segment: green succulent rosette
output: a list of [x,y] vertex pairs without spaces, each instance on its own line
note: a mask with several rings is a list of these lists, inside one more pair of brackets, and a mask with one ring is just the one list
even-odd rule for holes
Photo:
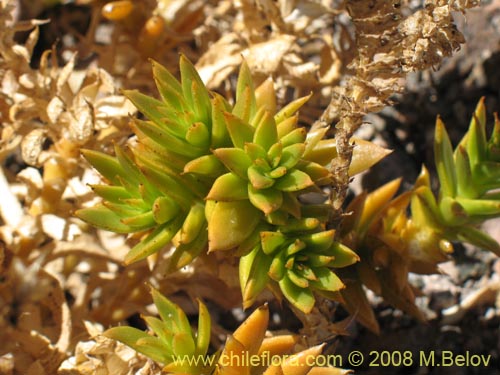
[[341,292],[347,310],[356,315],[358,320],[374,331],[379,331],[378,323],[362,286],[371,290],[396,307],[420,319],[426,319],[415,304],[416,293],[408,278],[408,273],[430,274],[439,272],[438,264],[448,260],[453,252],[453,241],[466,242],[500,255],[500,244],[492,237],[480,229],[484,221],[500,215],[500,130],[500,123],[496,115],[491,134],[487,136],[486,112],[483,99],[478,103],[467,132],[457,146],[453,147],[443,122],[438,116],[436,121],[434,147],[435,164],[439,182],[439,189],[436,195],[431,185],[431,175],[424,165],[412,189],[397,195],[402,179],[394,180],[371,192],[359,195],[352,200],[346,210],[352,213],[343,221],[342,232],[339,236],[343,243],[356,250],[362,261],[353,266],[338,272],[344,280],[349,280],[348,287]]
[[315,184],[315,180],[329,176],[328,169],[318,164],[304,160],[306,134],[303,128],[290,128],[285,134],[279,134],[275,120],[268,111],[262,111],[262,115],[257,117],[256,126],[249,129],[247,137],[243,138],[236,147],[228,148],[220,148],[213,151],[214,155],[220,160],[229,171],[216,179],[206,199],[217,202],[209,223],[209,238],[211,250],[227,250],[238,244],[228,242],[220,238],[214,227],[220,225],[218,215],[225,215],[223,210],[232,210],[242,204],[246,206],[243,214],[247,217],[254,217],[256,224],[261,216],[270,224],[283,224],[291,217],[299,218],[301,205],[297,196],[309,188],[319,188]]
[[186,216],[181,207],[172,195],[165,195],[143,174],[129,156],[121,148],[115,147],[116,156],[112,157],[102,153],[90,150],[82,151],[85,157],[107,180],[109,184],[90,185],[96,194],[103,198],[103,202],[93,207],[80,209],[75,213],[79,218],[99,228],[119,233],[144,233],[141,240],[126,256],[125,263],[130,263],[146,257],[156,252],[169,243],[182,226]]
[[500,187],[500,123],[496,115],[494,125],[490,138],[486,137],[486,114],[483,97],[478,104],[467,132],[454,151],[444,125],[439,116],[436,122],[434,150],[436,167],[440,184],[440,190],[437,198],[431,193],[429,179],[421,176],[419,185],[412,203],[412,213],[423,227],[426,220],[428,226],[449,241],[464,241],[493,252],[500,256],[500,245],[489,235],[478,229],[478,225],[486,220],[500,216],[500,195],[497,191]]
[[314,217],[305,219],[291,219],[286,226],[280,227],[275,231],[260,231],[260,240],[249,253],[241,257],[239,267],[243,301],[243,306],[250,306],[265,286],[269,286],[274,290],[274,284],[278,286],[285,298],[294,306],[305,313],[309,313],[313,307],[315,302],[314,292],[322,293],[332,297],[334,293],[344,288],[344,284],[335,273],[334,269],[348,266],[360,260],[358,255],[347,247],[335,240],[335,230],[323,230],[320,221]]
[[[201,358],[206,357],[210,342],[211,330],[211,319],[207,308],[203,303],[199,302],[198,328],[196,333],[193,332],[188,318],[180,307],[161,294],[158,290],[151,288],[153,301],[158,310],[159,318],[151,316],[143,316],[142,318],[151,330],[153,334],[145,332],[133,327],[125,326],[113,327],[104,332],[104,336],[121,342],[135,350],[164,365],[163,371],[170,373],[197,375],[205,374],[211,371],[210,366],[205,366]],[[194,358],[200,359],[199,363],[194,364],[188,361]],[[211,363],[207,359],[206,363]]]
[[109,183],[91,186],[95,193],[103,198],[103,202],[95,207],[78,210],[75,215],[97,227],[120,233],[145,232],[139,242],[126,256],[125,263],[129,264],[145,258],[172,243],[177,246],[171,258],[171,269],[177,269],[189,263],[205,249],[208,242],[204,203],[204,199],[211,183],[196,175],[182,172],[188,162],[211,153],[209,148],[224,144],[218,136],[218,129],[213,129],[211,120],[212,106],[225,105],[219,96],[213,100],[194,67],[185,57],[180,57],[181,82],[177,81],[166,69],[157,63],[153,63],[153,74],[162,100],[158,100],[133,90],[125,91],[126,95],[149,120],[133,119],[132,126],[138,141],[131,146],[131,155],[127,155],[121,148],[115,147],[115,157],[91,150],[82,151],[85,157]]

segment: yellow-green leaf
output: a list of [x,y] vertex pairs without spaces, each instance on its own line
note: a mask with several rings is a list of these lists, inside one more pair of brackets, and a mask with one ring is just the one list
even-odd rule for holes
[[224,202],[217,202],[212,211],[208,223],[209,251],[225,250],[229,250],[234,248],[241,244],[247,237],[251,235],[254,229],[262,218],[258,211],[249,201],[243,200],[242,201]]
[[226,173],[216,179],[206,199],[210,200],[223,201],[229,201],[249,199],[248,198],[247,181],[242,179],[233,173]]

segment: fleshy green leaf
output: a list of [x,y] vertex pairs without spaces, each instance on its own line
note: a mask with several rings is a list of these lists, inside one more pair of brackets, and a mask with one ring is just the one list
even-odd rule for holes
[[131,127],[134,132],[137,136],[139,143],[136,144],[132,150],[137,159],[137,154],[141,154],[146,157],[150,157],[150,155],[155,155],[163,160],[163,164],[168,166],[169,168],[177,170],[181,173],[183,166],[189,161],[193,159],[190,157],[183,156],[165,148],[147,136],[131,123]]
[[[336,139],[332,138],[323,140],[325,136],[329,129],[329,127],[318,127],[320,128],[310,129],[307,134],[304,153],[304,158],[308,159],[315,151],[319,151],[325,149],[324,145],[327,145],[327,149],[330,150],[330,155],[333,150],[334,155],[336,155]],[[330,158],[323,164],[327,164],[331,158]],[[319,163],[319,161],[313,160]]]
[[318,279],[314,271],[308,265],[304,264],[301,259],[299,264],[294,270],[299,276],[309,281],[315,281]]
[[116,158],[106,154],[97,151],[91,150],[83,150],[81,151],[86,160],[103,176],[108,180],[115,185],[120,185],[120,181],[116,176],[124,176],[124,171],[120,164]]
[[224,114],[229,110],[226,108],[224,102],[224,98],[219,95],[215,95],[212,101],[212,126],[211,143],[211,147],[214,148],[226,147],[230,146],[230,139],[226,123],[226,118]]
[[[122,217],[126,216],[135,215],[150,210],[150,206],[141,198],[126,198],[122,200],[122,204],[115,204],[107,201],[103,202],[103,205],[113,210],[118,214],[125,213]],[[119,212],[121,208],[123,212]]]
[[453,226],[458,225],[462,225],[466,223],[468,218],[468,214],[462,205],[455,199],[448,196],[444,196],[439,203],[439,209],[442,217],[446,225]]
[[200,301],[198,301],[199,310],[198,321],[198,328],[196,336],[196,348],[195,352],[197,356],[202,356],[206,355],[210,343],[211,333],[211,318],[208,310],[206,306]]
[[192,173],[204,176],[211,177],[217,177],[221,175],[225,172],[224,166],[215,155],[204,155],[200,157],[195,159],[194,159],[187,163],[184,167],[184,173]]
[[457,190],[458,196],[462,196],[468,198],[475,198],[479,196],[479,192],[474,183],[471,168],[470,161],[466,149],[460,144],[455,151],[455,158],[457,178]]
[[142,316],[142,318],[151,329],[158,337],[162,342],[166,349],[165,352],[172,352],[172,334],[171,327],[161,320],[155,317],[149,316]]
[[457,202],[461,205],[467,214],[471,216],[489,216],[494,217],[500,215],[500,201],[494,200],[477,199],[461,198],[457,198]]
[[[291,218],[289,219],[286,224],[280,226],[280,231],[284,232],[284,233],[300,231],[308,231],[316,229],[320,224],[320,220],[315,217],[308,217],[299,219]],[[307,207],[310,208],[310,206]]]
[[298,287],[301,288],[308,288],[309,286],[309,281],[306,279],[300,276],[292,270],[287,269],[285,278],[286,277],[294,284]]
[[125,224],[121,221],[121,217],[114,212],[108,208],[101,205],[97,205],[97,206],[89,208],[84,208],[76,211],[75,215],[82,220],[96,227],[117,233],[131,233],[136,231],[135,229]]
[[277,232],[266,231],[262,231],[260,234],[262,249],[265,254],[272,254],[282,246],[284,245],[287,240],[286,236],[281,233]]
[[283,200],[283,193],[280,191],[272,188],[259,190],[254,188],[251,184],[248,184],[248,192],[250,201],[252,205],[256,207],[267,215],[281,207]]
[[411,202],[411,207],[412,219],[419,225],[424,225],[432,227],[436,229],[441,227],[442,222],[441,213],[438,207],[433,194],[429,187],[425,186],[422,186],[415,190]]
[[204,123],[200,122],[194,122],[187,130],[186,135],[186,139],[191,145],[205,149],[207,149],[210,144],[210,135],[209,131],[207,127]]
[[470,243],[481,248],[486,249],[493,252],[498,256],[500,256],[500,246],[497,241],[487,234],[473,227],[469,226],[462,226],[459,231],[457,236],[459,240]]
[[252,160],[248,156],[242,149],[236,148],[221,148],[213,151],[214,155],[232,172],[238,176],[243,179],[247,179],[247,169],[252,165]]
[[279,282],[279,286],[285,297],[292,305],[306,314],[310,313],[315,303],[315,299],[311,290],[307,289],[301,288],[292,283],[289,278],[283,277]]
[[257,159],[266,159],[267,156],[266,151],[263,147],[255,143],[246,143],[244,147],[245,153],[249,156],[251,160],[255,161]]
[[262,117],[261,121],[257,125],[253,138],[253,142],[261,146],[267,151],[271,148],[270,147],[278,141],[278,137],[276,125],[272,116],[269,112],[265,112]]
[[246,300],[244,291],[249,280],[252,267],[257,255],[261,250],[258,242],[248,253],[240,257],[239,262],[239,281],[242,294],[243,298],[244,305]]
[[225,111],[224,116],[226,125],[231,139],[234,146],[243,150],[245,143],[252,142],[254,132],[254,128],[246,122],[240,118],[230,113],[226,112]]
[[274,185],[275,181],[273,178],[267,176],[265,172],[258,166],[254,164],[249,167],[247,172],[247,176],[250,183],[255,189],[265,189],[270,187]]
[[124,224],[133,228],[137,231],[138,230],[145,230],[151,228],[157,224],[154,218],[152,211],[149,211],[144,213],[137,215],[125,218],[121,220]]
[[312,93],[307,96],[297,99],[288,104],[277,113],[274,117],[275,120],[277,124],[278,124],[294,115],[310,98],[312,95]]
[[188,243],[182,243],[177,246],[169,259],[170,261],[169,266],[166,272],[173,272],[189,264],[197,257],[203,252],[207,250],[208,236],[207,238],[206,227],[205,225],[199,233],[197,237],[192,241]]
[[317,163],[313,162],[300,161],[296,168],[306,173],[317,185],[322,185],[331,183],[331,175],[329,169]]
[[316,233],[305,235],[300,237],[301,240],[306,243],[309,248],[310,246],[312,251],[317,252],[322,252],[331,247],[334,239],[335,230],[327,230],[329,231],[324,231]]
[[173,352],[178,356],[182,358],[186,356],[193,355],[195,350],[195,343],[190,333],[180,331],[179,333],[175,333],[173,337],[172,344]]
[[344,284],[336,274],[330,270],[324,267],[315,268],[314,272],[317,278],[317,281],[311,281],[311,285],[315,288],[320,290],[324,290],[334,292],[344,288],[345,286]]
[[107,337],[121,342],[135,350],[147,356],[155,361],[162,363],[168,363],[171,359],[171,354],[166,351],[164,346],[159,338],[151,336],[144,332],[135,328],[123,326],[124,327],[114,327],[104,332],[103,335]]
[[206,199],[220,201],[229,201],[249,199],[248,198],[247,181],[244,180],[232,173],[228,173],[223,175],[216,179]]
[[285,263],[286,265],[286,257],[285,252],[281,252],[274,256],[272,260],[271,264],[269,268],[268,274],[273,280],[278,281],[282,279],[284,277],[286,270]]
[[265,287],[269,281],[269,277],[266,272],[261,271],[269,269],[272,259],[261,251],[259,246],[256,246],[250,253],[245,256],[240,258],[240,270],[244,275],[240,276],[240,279],[246,282],[241,284],[243,300],[243,307],[247,308],[251,306],[255,300],[255,299]]
[[267,176],[273,179],[277,179],[283,177],[288,172],[287,168],[283,166],[280,166],[264,174]]
[[269,228],[263,221],[258,224],[252,233],[240,244],[235,252],[235,255],[240,256],[247,254],[256,246],[260,243],[260,232]]
[[295,239],[295,241],[288,245],[288,246],[285,251],[287,256],[288,257],[289,257],[297,253],[306,248],[306,244],[302,241],[299,239]]
[[267,156],[272,168],[276,168],[279,164],[281,160],[283,149],[281,142],[278,142],[273,145],[270,148]]
[[229,250],[236,247],[244,241],[247,237],[251,235],[254,229],[257,225],[261,217],[258,210],[252,206],[250,202],[243,200],[244,201],[222,202],[217,202],[211,213],[208,224],[209,251],[225,250]]
[[[456,177],[456,168],[453,156],[452,147],[448,135],[440,118],[438,117],[436,121],[435,139],[434,146],[435,162],[441,186],[441,190],[444,196],[455,197],[456,193],[457,178]],[[469,152],[469,157],[471,156]]]
[[249,123],[255,112],[255,106],[254,95],[250,87],[247,86],[243,91],[241,96],[237,99],[233,109],[231,113],[244,121],[244,122]]
[[348,247],[338,242],[334,242],[331,249],[329,253],[334,256],[334,260],[329,263],[329,267],[340,268],[346,267],[355,263],[359,261],[360,257],[352,250]]
[[152,60],[153,72],[153,76],[155,80],[158,90],[164,101],[171,107],[185,110],[188,109],[187,105],[182,95],[182,88],[180,84],[174,76],[164,67],[160,64]]
[[285,225],[289,218],[289,216],[286,211],[283,210],[283,206],[282,206],[277,210],[272,212],[266,215],[265,220],[269,223],[273,225],[278,226]]
[[[298,121],[298,117],[299,116],[295,115],[279,123],[277,121],[277,126],[278,138],[281,139],[293,131],[297,129]],[[275,116],[275,120],[276,122],[276,118]]]
[[267,78],[262,84],[257,87],[255,91],[256,103],[256,107],[262,109],[271,113],[275,113],[277,105],[276,102],[276,95],[272,78]]
[[175,329],[176,332],[180,332],[191,333],[191,327],[187,318],[185,314],[181,308],[176,304],[172,302],[155,288],[151,287],[151,294],[155,305],[161,318],[165,323],[169,324],[173,323],[172,327],[172,331]]
[[124,259],[124,263],[128,265],[143,259],[151,255],[160,250],[169,243],[181,226],[183,217],[179,215],[175,220],[159,226],[143,240],[131,249]]
[[290,171],[284,176],[277,180],[274,186],[277,189],[288,192],[292,192],[302,190],[315,184],[311,179],[308,174],[297,169],[293,169],[295,170]]
[[283,195],[283,202],[281,207],[281,211],[282,210],[288,213],[294,217],[294,218],[299,219],[301,215],[301,204],[298,200],[294,193],[288,192],[284,192]]
[[281,142],[284,148],[294,144],[299,143],[303,143],[305,140],[307,132],[304,128],[297,128],[281,138],[280,139]]
[[200,111],[204,112],[204,109],[210,108],[210,98],[207,90],[197,71],[193,65],[185,56],[181,54],[179,63],[181,75],[181,84],[184,97],[192,109],[201,117],[200,119],[204,118],[204,114],[200,113]]
[[174,136],[154,123],[149,121],[145,121],[134,119],[135,126],[143,133],[152,139],[157,143],[166,149],[181,155],[193,158],[200,156],[204,153],[203,149],[190,144],[189,143]]
[[142,167],[143,172],[146,177],[164,194],[171,197],[182,207],[186,208],[186,209],[190,207],[191,203],[195,198],[193,194],[188,190],[186,188],[179,180],[166,173],[162,173],[162,171],[152,166],[147,165]]
[[204,204],[200,202],[194,202],[185,219],[180,230],[180,243],[188,244],[192,242],[206,226],[205,211]]
[[494,117],[494,125],[490,139],[488,143],[489,156],[489,160],[495,161],[496,162],[500,162],[500,121],[497,114],[495,112]]
[[312,267],[324,267],[331,264],[330,263],[336,258],[333,256],[328,255],[312,254],[308,254],[307,257],[307,264]]
[[255,115],[256,107],[256,103],[255,92],[251,75],[251,73],[246,62],[243,60],[240,70],[238,78],[236,94],[236,100],[235,105],[232,113],[239,117],[244,121],[248,123],[251,118]]
[[157,124],[162,124],[163,119],[167,116],[159,109],[165,105],[160,101],[156,99],[141,93],[137,90],[124,90],[123,93],[138,109],[141,112],[149,119],[153,122]]
[[131,198],[130,194],[125,188],[121,186],[99,185],[89,185],[94,192],[105,200],[108,201],[119,204],[124,199]]
[[211,107],[211,103],[209,94],[203,82],[194,80],[192,83],[191,91],[193,96],[193,110],[196,115],[197,120],[202,123],[208,124],[211,119],[211,112],[210,114]]
[[469,129],[465,137],[466,141],[466,149],[472,165],[474,165],[482,161],[485,161],[487,152],[487,146],[485,130],[485,124],[486,120],[484,104],[484,98],[478,104],[470,124]]
[[305,144],[297,143],[299,144],[294,144],[284,148],[282,154],[280,162],[280,166],[282,166],[288,169],[291,169],[296,166],[296,165],[302,156],[304,152],[305,148]]

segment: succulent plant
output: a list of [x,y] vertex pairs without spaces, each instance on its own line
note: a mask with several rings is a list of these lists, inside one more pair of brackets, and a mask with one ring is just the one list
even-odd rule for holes
[[143,318],[154,335],[132,327],[124,326],[110,328],[102,334],[106,337],[120,341],[164,366],[163,371],[173,374],[208,375],[254,375],[265,374],[269,375],[294,373],[311,375],[315,374],[334,375],[346,374],[350,372],[332,367],[319,367],[314,365],[316,358],[322,354],[323,345],[318,345],[295,354],[289,355],[298,342],[298,336],[290,334],[284,334],[270,336],[266,334],[269,320],[269,312],[267,304],[258,308],[228,337],[222,350],[212,355],[206,354],[209,349],[211,320],[206,306],[199,301],[198,333],[193,334],[188,319],[180,308],[165,297],[157,290],[152,288],[152,296],[159,313],[160,319],[150,316]]
[[[335,292],[344,286],[332,270],[358,261],[357,255],[334,240],[335,230],[325,230],[331,210],[322,189],[333,184],[329,166],[336,153],[336,140],[325,138],[328,127],[308,131],[298,125],[298,111],[309,97],[296,99],[278,111],[273,83],[268,79],[255,89],[248,66],[243,63],[237,82],[235,103],[231,106],[222,96],[207,90],[193,65],[183,56],[180,57],[180,83],[161,65],[153,62],[153,74],[161,99],[152,98],[133,90],[124,93],[149,120],[133,119],[132,125],[137,141],[129,145],[130,153],[116,146],[114,157],[90,150],[84,151],[84,156],[107,179],[107,184],[93,185],[94,191],[104,199],[100,205],[79,210],[77,216],[95,226],[120,233],[134,233],[139,242],[125,258],[126,265],[140,260],[171,244],[176,248],[170,258],[170,271],[186,265],[204,251],[223,251],[241,258],[240,275],[245,307],[250,306],[263,288],[277,284],[286,298],[303,311],[310,311],[314,302],[313,291]],[[387,151],[366,141],[357,141],[350,173],[355,174],[368,168],[386,155]],[[304,193],[314,193],[325,203],[307,204],[300,200]],[[272,267],[269,273],[261,271]]]
[[[179,268],[188,263],[206,247],[207,239],[203,199],[208,190],[205,184],[192,174],[182,174],[183,169],[188,161],[209,153],[210,143],[202,144],[201,137],[207,140],[207,125],[211,126],[208,92],[191,63],[181,56],[182,86],[170,73],[158,64],[154,64],[153,68],[160,93],[164,98],[163,102],[134,91],[125,92],[129,98],[151,121],[134,120],[133,128],[140,142],[132,150],[133,155],[129,156],[119,148],[115,148],[116,158],[94,151],[84,151],[84,157],[113,185],[96,185],[91,188],[105,200],[102,206],[81,209],[76,213],[79,217],[97,227],[121,233],[148,231],[147,236],[134,247],[124,261],[128,264],[140,260],[160,250],[173,240],[177,247],[172,259],[172,268]],[[130,226],[138,215],[141,223]]]
[[[284,295],[296,308],[307,313],[312,310],[315,300],[313,292],[330,292],[329,296],[343,288],[344,284],[331,268],[340,268],[356,263],[360,259],[352,250],[334,240],[335,230],[322,231],[316,228],[319,223],[317,219],[309,218],[298,223],[312,228],[312,230],[287,232],[282,227],[280,231],[260,231],[260,241],[251,252],[243,256],[240,260],[240,282],[242,290],[244,306],[251,305],[254,299],[265,285],[273,282],[278,283],[280,289]],[[266,274],[263,270],[269,270]]]
[[148,180],[131,159],[122,149],[115,147],[116,157],[114,158],[102,153],[89,150],[83,151],[85,157],[112,185],[91,185],[95,193],[103,198],[103,202],[95,207],[87,208],[76,211],[79,217],[97,227],[119,233],[130,233],[147,231],[151,232],[129,252],[125,259],[125,263],[131,263],[154,253],[169,243],[182,226],[186,214],[182,210],[174,194],[166,195],[162,194],[159,189]]
[[[486,117],[484,98],[479,101],[468,130],[453,153],[450,141],[442,121],[438,118],[436,123],[435,146],[435,161],[441,187],[437,203],[439,215],[433,212],[439,223],[444,227],[445,237],[450,241],[458,240],[470,243],[500,255],[500,245],[492,238],[483,232],[477,229],[477,225],[486,220],[500,215],[500,197],[497,190],[500,186],[500,123],[496,115],[495,122],[490,139],[486,139]],[[428,204],[433,204],[429,199]],[[435,209],[436,205],[429,208]]]
[[295,335],[286,334],[270,336],[266,334],[269,318],[269,312],[267,304],[256,309],[227,339],[213,375],[231,375],[235,374],[242,375],[282,375],[286,374],[309,375],[339,375],[351,373],[350,371],[334,367],[322,366],[315,366],[316,360],[321,355],[324,345],[319,345],[311,347],[294,354],[290,354],[298,341]]
[[162,295],[158,290],[151,288],[153,301],[157,308],[160,318],[149,316],[143,318],[155,335],[150,334],[133,327],[121,326],[108,329],[102,334],[109,338],[117,340],[152,359],[165,365],[164,370],[170,373],[178,373],[194,375],[206,374],[207,368],[201,361],[195,366],[183,362],[180,358],[201,358],[206,356],[210,341],[211,325],[210,315],[205,305],[199,301],[199,310],[198,329],[196,334],[193,334],[189,321],[181,308]]
[[424,166],[412,190],[395,197],[401,180],[395,180],[368,194],[363,194],[355,198],[347,209],[353,213],[345,220],[340,238],[343,243],[356,250],[362,260],[351,269],[340,274],[352,283],[341,292],[350,311],[358,313],[358,318],[371,328],[377,330],[377,325],[361,286],[363,284],[396,306],[422,319],[422,315],[414,304],[415,294],[408,282],[408,272],[435,273],[439,263],[445,261],[453,251],[452,241],[467,242],[500,255],[500,245],[491,237],[479,229],[478,225],[489,218],[498,217],[500,213],[500,198],[497,191],[500,186],[499,174],[500,168],[499,146],[500,142],[500,122],[496,116],[491,138],[487,139],[484,100],[480,100],[471,121],[469,129],[454,151],[444,126],[440,118],[436,120],[434,151],[436,168],[440,184],[438,196],[432,192],[429,172]]
[[500,143],[500,123],[497,116],[490,139],[486,139],[486,119],[484,99],[481,99],[477,106],[468,130],[454,151],[443,123],[439,117],[436,122],[434,150],[436,168],[440,184],[440,189],[437,198],[432,194],[428,173],[424,167],[416,183],[411,202],[412,219],[408,227],[425,227],[436,236],[433,245],[421,246],[421,252],[413,251],[411,255],[415,262],[426,263],[437,263],[441,258],[436,253],[446,254],[452,251],[451,241],[467,242],[500,255],[500,245],[490,236],[478,229],[478,225],[486,220],[500,215],[500,198],[497,191],[500,186],[500,158],[498,154]]

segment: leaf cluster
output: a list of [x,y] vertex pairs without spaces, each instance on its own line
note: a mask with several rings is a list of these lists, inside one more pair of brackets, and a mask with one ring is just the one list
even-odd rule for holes
[[[240,280],[245,306],[250,306],[264,287],[276,284],[287,299],[299,309],[309,312],[314,304],[313,291],[337,292],[344,286],[332,269],[355,263],[359,256],[335,240],[335,230],[325,230],[331,208],[327,203],[305,204],[300,199],[306,193],[315,195],[324,201],[322,189],[331,185],[332,181],[328,166],[337,153],[334,139],[323,139],[328,128],[308,132],[298,125],[297,111],[307,101],[307,97],[299,98],[277,111],[273,84],[269,79],[255,90],[248,66],[244,63],[239,74],[235,104],[231,106],[222,96],[207,90],[196,70],[185,57],[180,58],[181,82],[177,81],[162,65],[153,62],[153,73],[161,99],[155,99],[135,91],[125,91],[126,95],[149,120],[134,118],[132,126],[138,141],[126,151],[116,146],[115,157],[87,149],[83,154],[109,184],[92,185],[93,191],[104,199],[98,206],[78,210],[77,216],[95,226],[120,233],[139,233],[140,241],[126,256],[125,263],[129,264],[148,257],[172,243],[175,247],[170,259],[170,270],[176,270],[186,265],[203,252],[225,251],[240,257]],[[386,151],[367,142],[360,142],[353,170],[357,172],[369,167],[385,155]]]

